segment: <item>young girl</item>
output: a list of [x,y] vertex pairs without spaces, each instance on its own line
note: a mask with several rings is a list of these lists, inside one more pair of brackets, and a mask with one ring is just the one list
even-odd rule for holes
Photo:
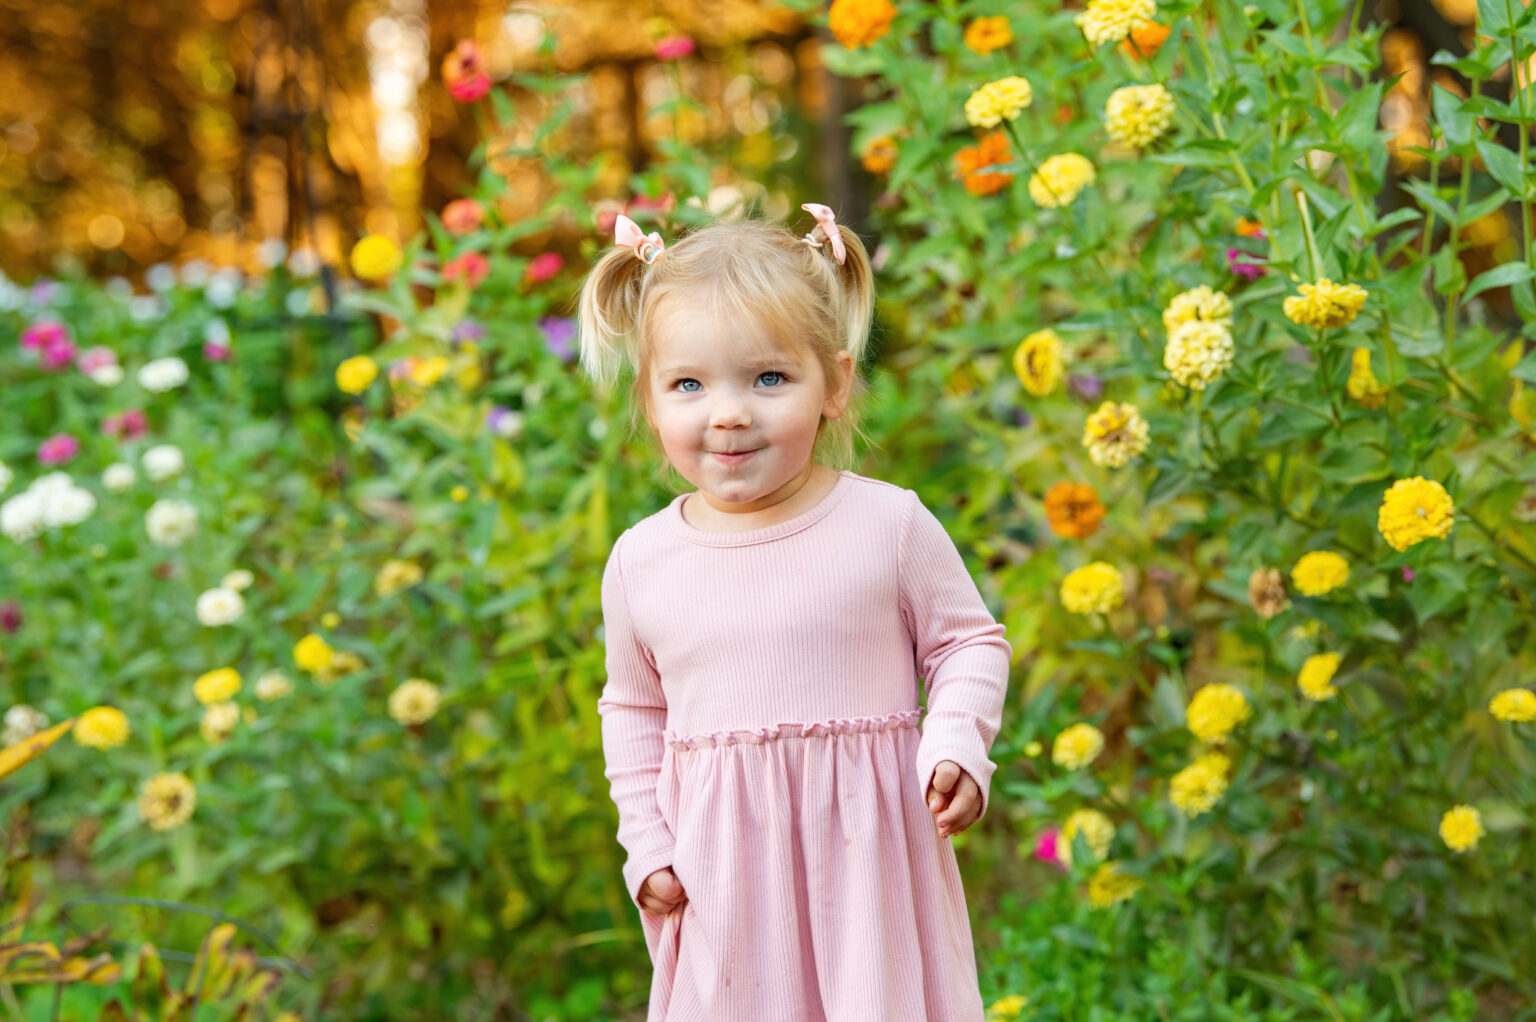
[[[818,454],[851,455],[853,393],[872,312],[873,280],[865,247],[825,206],[806,204],[817,225],[803,238],[776,224],[750,220],[712,224],[669,244],[620,216],[614,247],[595,266],[581,291],[581,365],[605,388],[631,365],[635,400],[670,465],[695,487],[619,535],[601,585],[608,676],[598,706],[627,890],[637,906],[653,966],[649,1022],[983,1022],[983,1012],[964,893],[950,837],[984,816],[1012,650],[939,521],[909,489],[819,463]],[[918,678],[927,680],[927,714],[918,706]]]

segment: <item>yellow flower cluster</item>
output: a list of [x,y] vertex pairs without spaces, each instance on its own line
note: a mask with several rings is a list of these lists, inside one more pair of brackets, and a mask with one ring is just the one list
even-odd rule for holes
[[1029,193],[1033,201],[1042,208],[1055,208],[1071,204],[1078,196],[1081,190],[1095,180],[1096,174],[1093,165],[1089,160],[1077,153],[1066,153],[1052,156],[1046,159],[1032,176],[1028,184]]
[[274,670],[266,672],[258,678],[254,686],[254,695],[263,702],[271,702],[285,697],[292,693],[292,683],[288,677],[282,673]]
[[1024,388],[1036,396],[1046,396],[1055,390],[1061,380],[1064,368],[1063,345],[1059,336],[1052,328],[1045,328],[1027,335],[1016,349],[1013,358],[1013,367]]
[[1003,120],[1014,120],[1032,103],[1032,88],[1028,80],[1020,76],[1010,76],[987,83],[973,92],[964,105],[968,122],[974,127],[994,128]]
[[1192,321],[1181,325],[1170,334],[1164,353],[1164,366],[1179,384],[1194,390],[1202,390],[1231,366],[1235,352],[1231,332],[1222,324],[1202,321]]
[[390,716],[403,725],[418,725],[430,719],[437,713],[440,702],[440,696],[437,686],[423,679],[413,678],[400,684],[391,694],[388,701],[388,711]]
[[1320,278],[1315,283],[1298,285],[1299,296],[1287,297],[1283,304],[1284,315],[1299,325],[1321,328],[1335,328],[1347,325],[1355,319],[1367,298],[1367,292],[1356,284],[1337,284],[1326,278]]
[[1536,721],[1536,693],[1524,688],[1513,688],[1499,692],[1490,702],[1490,710],[1497,719],[1510,722],[1527,722]]
[[855,49],[870,45],[888,33],[890,24],[897,14],[897,9],[887,0],[833,0],[828,16],[829,28],[835,39],[846,48]]
[[1211,810],[1227,790],[1230,759],[1222,753],[1210,752],[1199,757],[1172,777],[1170,781],[1170,798],[1176,808],[1187,816],[1192,818]]
[[1008,18],[1002,15],[977,17],[966,28],[963,39],[965,45],[980,56],[986,56],[995,50],[1007,46],[1014,38]]
[[1229,296],[1224,292],[1203,284],[1189,289],[1173,297],[1162,313],[1164,328],[1171,334],[1183,325],[1192,322],[1206,322],[1221,325],[1230,330],[1233,324],[1233,307]]
[[1464,853],[1473,849],[1485,834],[1479,810],[1472,806],[1463,804],[1455,806],[1444,814],[1439,825],[1439,833],[1442,839],[1449,848],[1458,853]]
[[194,683],[194,694],[197,700],[205,706],[230,700],[239,692],[242,682],[240,674],[233,667],[224,667],[207,672],[199,676]]
[[335,655],[334,651],[319,634],[309,633],[295,645],[293,652],[294,661],[300,669],[313,673],[328,667],[331,663]]
[[1438,482],[1416,476],[1398,480],[1385,492],[1378,516],[1378,530],[1394,549],[1402,551],[1428,538],[1445,538],[1454,523],[1454,505],[1447,491]]
[[1191,700],[1186,712],[1187,724],[1190,730],[1199,740],[1211,744],[1224,744],[1231,732],[1251,716],[1251,709],[1243,693],[1231,684],[1213,683],[1201,688]]
[[1063,730],[1053,741],[1051,755],[1053,763],[1071,770],[1080,769],[1092,763],[1104,748],[1104,738],[1101,732],[1091,724],[1077,723]]
[[398,245],[390,238],[380,235],[371,235],[360,240],[352,250],[350,260],[353,271],[360,278],[366,280],[381,280],[395,273],[402,265],[403,255]]
[[1155,84],[1126,86],[1114,91],[1107,100],[1104,113],[1106,129],[1111,138],[1122,145],[1133,148],[1145,148],[1164,133],[1171,122],[1175,104],[1172,95],[1164,85]]
[[1347,581],[1350,571],[1348,563],[1344,557],[1332,551],[1321,550],[1306,553],[1298,560],[1291,573],[1292,581],[1298,591],[1307,596],[1320,596],[1340,587]]
[[338,386],[344,393],[359,394],[366,390],[378,375],[378,367],[374,360],[364,354],[343,360],[337,367],[335,377]]
[[1001,998],[991,1004],[987,1009],[985,1022],[1013,1022],[1017,1020],[1028,1003],[1027,995],[1013,994]]
[[1091,460],[1098,466],[1120,468],[1145,451],[1150,439],[1149,426],[1134,405],[1106,401],[1087,418],[1082,443],[1088,449]]
[[160,773],[148,779],[142,786],[138,800],[138,808],[141,816],[152,829],[160,831],[171,829],[184,823],[191,817],[196,805],[196,793],[194,785],[184,773]]
[[402,589],[416,585],[423,580],[423,569],[414,562],[390,558],[381,568],[377,574],[374,583],[375,593],[380,597],[387,597]]
[[1298,687],[1306,698],[1313,701],[1325,701],[1334,697],[1337,693],[1337,688],[1330,683],[1342,659],[1341,654],[1334,652],[1325,652],[1308,657],[1301,668],[1298,677]]
[[1060,588],[1060,598],[1064,607],[1074,613],[1087,614],[1096,612],[1105,613],[1122,605],[1124,597],[1123,576],[1114,565],[1103,561],[1096,561],[1075,570],[1067,575]]
[[1115,831],[1113,823],[1104,813],[1092,808],[1078,809],[1068,816],[1060,831],[1060,839],[1057,843],[1057,856],[1064,865],[1071,866],[1073,862],[1073,844],[1076,834],[1081,831],[1095,859],[1101,860],[1107,857]]
[[229,739],[240,718],[240,708],[235,702],[217,702],[207,706],[200,723],[200,732],[203,738],[211,744],[217,744]]
[[1346,384],[1346,390],[1349,397],[1369,409],[1381,408],[1386,402],[1387,388],[1375,377],[1370,364],[1370,348],[1358,347],[1353,350],[1351,373]]
[[1123,872],[1119,863],[1109,862],[1101,865],[1090,879],[1088,885],[1088,896],[1091,907],[1098,909],[1107,908],[1118,902],[1130,899],[1143,885],[1143,881]]
[[1088,0],[1086,9],[1074,17],[1074,23],[1080,27],[1089,43],[1095,46],[1108,42],[1118,42],[1124,39],[1143,22],[1155,17],[1157,9],[1154,0]]
[[118,747],[125,743],[130,733],[130,726],[127,718],[120,710],[109,706],[98,706],[83,712],[79,717],[72,731],[73,737],[78,744],[103,750]]

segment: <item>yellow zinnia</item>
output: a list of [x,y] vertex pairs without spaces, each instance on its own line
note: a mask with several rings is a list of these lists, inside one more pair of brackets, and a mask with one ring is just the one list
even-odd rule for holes
[[352,269],[359,278],[366,280],[378,280],[386,278],[396,272],[402,264],[403,258],[400,248],[390,238],[380,235],[371,235],[360,240],[353,248],[350,258]]
[[1326,278],[1321,278],[1312,284],[1303,283],[1298,286],[1299,296],[1287,297],[1283,304],[1284,315],[1299,325],[1323,328],[1336,328],[1350,324],[1360,311],[1367,297],[1367,292],[1356,284],[1337,284]]
[[1230,329],[1233,324],[1233,307],[1229,296],[1223,291],[1201,284],[1175,295],[1162,313],[1164,327],[1170,334],[1186,323],[1199,321],[1220,324]]
[[1194,390],[1203,390],[1231,366],[1235,351],[1231,333],[1225,325],[1214,322],[1192,321],[1180,325],[1170,335],[1164,353],[1164,365],[1178,384]]
[[1192,818],[1211,810],[1227,789],[1229,783],[1227,774],[1230,767],[1230,759],[1222,753],[1212,752],[1199,757],[1171,778],[1169,792],[1171,801],[1186,816]]
[[997,49],[1007,46],[1014,38],[1008,18],[1000,15],[975,18],[966,28],[963,39],[965,45],[980,56],[985,56]]
[[1334,652],[1327,652],[1309,656],[1303,664],[1298,676],[1298,686],[1305,697],[1313,701],[1324,701],[1330,699],[1337,694],[1337,688],[1330,683],[1342,659],[1341,654]]
[[1155,0],[1088,0],[1086,9],[1074,17],[1074,23],[1080,27],[1089,43],[1095,46],[1108,42],[1119,42],[1144,22],[1154,18],[1157,10]]
[[1120,864],[1111,862],[1101,865],[1088,882],[1088,896],[1091,907],[1098,909],[1107,908],[1116,903],[1131,898],[1144,884],[1140,879],[1122,872]]
[[233,667],[224,667],[203,673],[194,681],[194,697],[205,706],[230,700],[241,689],[241,676]]
[[405,560],[391,559],[384,564],[377,574],[374,583],[375,594],[381,597],[388,597],[398,591],[418,584],[424,577],[422,568],[413,562]]
[[1454,505],[1448,493],[1440,483],[1416,476],[1398,480],[1385,492],[1378,516],[1378,530],[1394,549],[1402,551],[1428,538],[1445,538],[1454,523]]
[[1385,404],[1387,389],[1374,375],[1370,362],[1370,348],[1358,347],[1353,350],[1351,373],[1346,384],[1346,390],[1349,397],[1369,409],[1379,408]]
[[1340,587],[1347,581],[1350,569],[1348,563],[1344,557],[1332,551],[1320,550],[1306,553],[1298,560],[1291,573],[1292,581],[1298,591],[1307,596],[1320,596]]
[[141,816],[152,829],[163,831],[183,824],[190,818],[195,808],[196,800],[195,786],[184,773],[160,773],[148,779],[142,787],[138,802],[138,808]]
[[413,678],[404,682],[391,693],[388,702],[388,713],[398,722],[404,725],[415,725],[423,723],[435,715],[440,702],[438,687],[423,679]]
[[1500,692],[1490,702],[1490,710],[1497,719],[1512,722],[1527,722],[1536,721],[1536,694],[1524,688],[1512,688]]
[[1051,755],[1053,762],[1070,770],[1086,767],[1095,760],[1104,747],[1104,737],[1096,727],[1087,723],[1077,723],[1063,730],[1053,741]]
[[439,355],[424,359],[412,367],[410,374],[411,382],[421,386],[429,386],[439,381],[447,371],[450,365],[449,361],[446,357]]
[[1045,328],[1027,335],[1016,349],[1013,358],[1013,367],[1023,386],[1034,396],[1047,396],[1059,385],[1064,369],[1062,340],[1052,328]]
[[1092,461],[1099,466],[1122,468],[1130,459],[1140,455],[1149,444],[1149,425],[1132,404],[1106,401],[1086,419],[1082,443],[1088,450]]
[[360,355],[346,359],[338,365],[335,375],[336,383],[341,390],[350,394],[359,394],[366,390],[378,375],[378,366],[370,356]]
[[1071,813],[1061,828],[1060,839],[1057,843],[1057,856],[1063,864],[1070,867],[1073,862],[1073,844],[1076,834],[1081,831],[1095,859],[1104,859],[1108,854],[1115,831],[1115,827],[1107,815],[1096,809],[1084,808]]
[[1102,561],[1096,561],[1070,572],[1063,581],[1060,590],[1060,599],[1065,608],[1074,613],[1086,614],[1096,612],[1105,613],[1122,605],[1124,597],[1123,574],[1112,564]]
[[1095,180],[1096,174],[1091,162],[1078,153],[1065,153],[1051,156],[1044,161],[1030,180],[1028,186],[1030,196],[1037,205],[1043,208],[1055,208],[1071,204],[1078,196],[1081,190]]
[[1233,685],[1222,683],[1212,683],[1201,688],[1191,700],[1186,712],[1187,724],[1191,732],[1201,741],[1211,744],[1223,744],[1234,729],[1250,717],[1251,710],[1244,694]]
[[887,0],[833,0],[828,15],[829,28],[835,39],[846,48],[855,49],[870,45],[888,32],[890,24],[897,14],[897,9]]
[[972,126],[986,128],[996,127],[1002,120],[1015,120],[1023,109],[1027,108],[1032,103],[1032,88],[1028,80],[1020,76],[1009,76],[988,83],[973,92],[964,105],[967,119]]
[[334,658],[334,652],[321,636],[311,633],[302,638],[295,646],[293,652],[294,661],[299,668],[312,673],[329,666]]
[[109,706],[97,706],[81,714],[71,732],[77,744],[99,749],[115,748],[125,743],[131,729],[127,718],[120,710]]
[[1447,846],[1457,853],[1464,853],[1473,849],[1485,834],[1479,810],[1472,806],[1463,804],[1455,806],[1444,814],[1439,825],[1439,834]]
[[1164,133],[1171,122],[1174,109],[1174,100],[1168,89],[1162,85],[1155,84],[1126,86],[1114,91],[1107,100],[1104,114],[1106,129],[1111,138],[1122,145],[1133,148],[1145,148]]

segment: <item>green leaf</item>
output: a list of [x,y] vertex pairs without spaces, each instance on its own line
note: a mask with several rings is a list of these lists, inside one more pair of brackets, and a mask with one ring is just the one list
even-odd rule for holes
[[1432,105],[1435,121],[1441,128],[1450,146],[1456,150],[1468,145],[1471,141],[1476,126],[1475,119],[1462,108],[1460,98],[1436,82],[1431,89]]
[[1239,148],[1236,141],[1228,139],[1194,139],[1175,149],[1165,152],[1148,154],[1145,159],[1151,162],[1179,165],[1213,167],[1230,165],[1231,154]]
[[1486,35],[1497,36],[1509,33],[1513,27],[1510,18],[1510,11],[1506,6],[1506,0],[1478,0],[1476,24],[1479,32]]
[[1457,219],[1456,213],[1446,202],[1436,194],[1434,189],[1426,182],[1418,180],[1407,180],[1403,184],[1404,189],[1416,197],[1423,206],[1433,212],[1447,222],[1454,224]]
[[1503,264],[1476,276],[1461,298],[1464,303],[1484,291],[1492,288],[1509,286],[1536,277],[1536,273],[1524,262]]
[[1369,87],[1356,90],[1336,114],[1335,125],[1338,129],[1338,139],[1341,144],[1356,153],[1362,154],[1377,146],[1377,126],[1380,108],[1381,82],[1377,81]]
[[1521,164],[1518,155],[1502,145],[1483,139],[1479,139],[1475,142],[1477,151],[1482,158],[1490,174],[1509,191],[1510,195],[1516,199],[1526,198],[1528,192],[1525,168]]
[[1440,247],[1430,261],[1434,271],[1434,289],[1437,294],[1448,295],[1460,290],[1466,286],[1466,275],[1464,266],[1457,255],[1454,244],[1446,243]]

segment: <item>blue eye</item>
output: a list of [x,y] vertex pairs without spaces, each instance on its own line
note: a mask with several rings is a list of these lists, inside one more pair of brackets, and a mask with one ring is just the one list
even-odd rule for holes
[[[781,383],[789,379],[787,375],[777,370],[769,370],[759,373],[759,380],[764,376],[771,376],[779,378]],[[682,384],[691,382],[695,383],[699,382],[693,378],[680,378],[672,382],[672,388],[676,389],[680,388]],[[683,393],[693,393],[697,391],[683,389]]]

